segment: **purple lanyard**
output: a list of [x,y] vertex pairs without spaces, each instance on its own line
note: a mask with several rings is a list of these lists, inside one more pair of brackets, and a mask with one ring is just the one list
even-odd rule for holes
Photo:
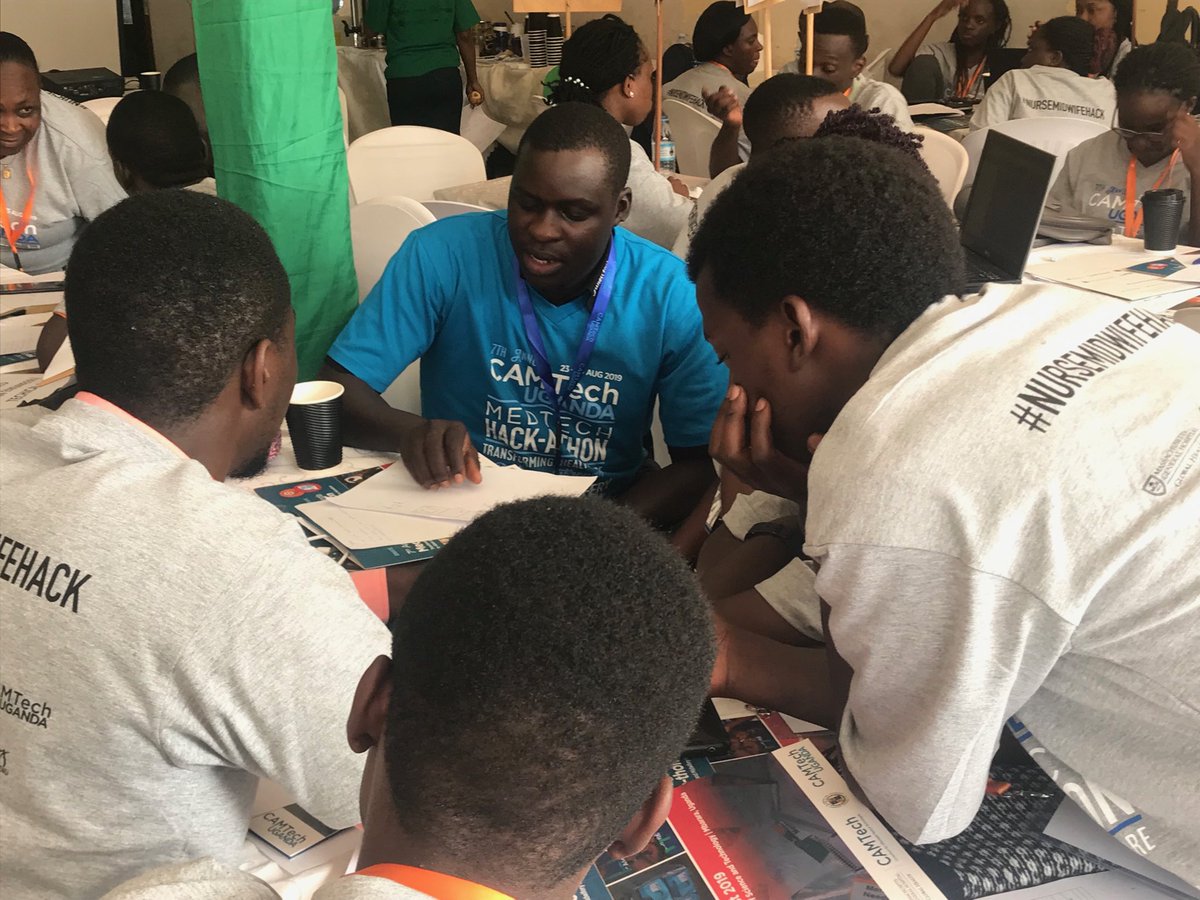
[[596,344],[601,324],[612,296],[615,278],[614,263],[615,247],[611,244],[585,331],[567,382],[563,386],[561,391],[556,390],[542,336],[527,286],[520,274],[519,262],[514,256],[514,270],[517,287],[517,293],[526,335],[532,347],[534,367],[541,381],[544,393],[557,414],[561,416],[561,403],[568,399],[586,370]]

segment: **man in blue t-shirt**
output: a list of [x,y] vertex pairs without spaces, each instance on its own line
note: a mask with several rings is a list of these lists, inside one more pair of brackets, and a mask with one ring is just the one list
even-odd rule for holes
[[[619,124],[599,108],[573,103],[553,107],[533,122],[521,143],[506,212],[461,215],[437,222],[411,234],[331,349],[326,375],[346,385],[344,435],[348,442],[365,448],[399,450],[416,480],[429,487],[481,480],[477,451],[498,463],[560,473],[599,476],[609,491],[662,525],[683,519],[715,477],[705,447],[729,378],[704,339],[693,288],[678,258],[616,226],[627,216],[632,198],[625,186],[631,147]],[[422,415],[393,409],[379,396],[408,365],[421,359]],[[656,399],[673,464],[659,471],[649,467],[645,443]]]

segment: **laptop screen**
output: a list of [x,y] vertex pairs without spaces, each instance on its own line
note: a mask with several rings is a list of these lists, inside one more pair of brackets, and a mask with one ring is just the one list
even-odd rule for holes
[[960,238],[963,246],[1013,277],[1019,277],[1023,271],[1039,222],[1056,160],[1055,156],[991,129],[987,136],[962,225]]

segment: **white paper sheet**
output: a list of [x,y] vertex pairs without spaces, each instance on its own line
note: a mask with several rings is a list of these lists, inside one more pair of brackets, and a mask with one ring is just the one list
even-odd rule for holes
[[[301,505],[300,510],[338,543],[353,551],[445,539],[465,527],[466,522],[454,522],[442,519],[419,518],[376,511],[346,508],[327,499]],[[380,473],[363,484],[382,478],[385,473]]]
[[437,490],[427,490],[415,482],[403,464],[397,464],[337,497],[324,501],[348,509],[459,522],[471,521],[499,504],[543,495],[580,496],[594,483],[595,478],[555,475],[527,470],[514,466],[484,466],[482,484],[467,483]]
[[43,323],[50,317],[51,313],[46,312],[31,315],[15,316],[0,321],[0,354],[31,351],[36,349]]
[[1174,900],[1176,895],[1158,889],[1138,879],[1118,871],[1109,871],[1058,880],[1034,887],[993,895],[998,900]]
[[43,377],[41,373],[6,372],[0,375],[0,409],[12,409],[29,400],[41,399],[53,393],[59,386],[58,384],[42,385]]
[[[1161,869],[1133,850],[1109,835],[1074,802],[1063,801],[1045,829],[1046,835],[1083,850],[1143,877],[1150,879],[1187,897],[1200,898],[1200,892],[1176,876]],[[1164,896],[1178,896],[1164,892]]]
[[907,108],[911,117],[932,115],[947,116],[965,116],[965,111],[934,102],[925,102],[911,105]]

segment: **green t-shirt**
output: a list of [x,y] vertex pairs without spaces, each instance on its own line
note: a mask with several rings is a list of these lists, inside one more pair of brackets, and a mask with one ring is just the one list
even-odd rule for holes
[[459,55],[455,35],[470,29],[481,21],[471,0],[370,0],[366,16],[366,25],[374,31],[384,32],[387,40],[386,77],[391,78],[419,76],[439,68],[458,67]]

